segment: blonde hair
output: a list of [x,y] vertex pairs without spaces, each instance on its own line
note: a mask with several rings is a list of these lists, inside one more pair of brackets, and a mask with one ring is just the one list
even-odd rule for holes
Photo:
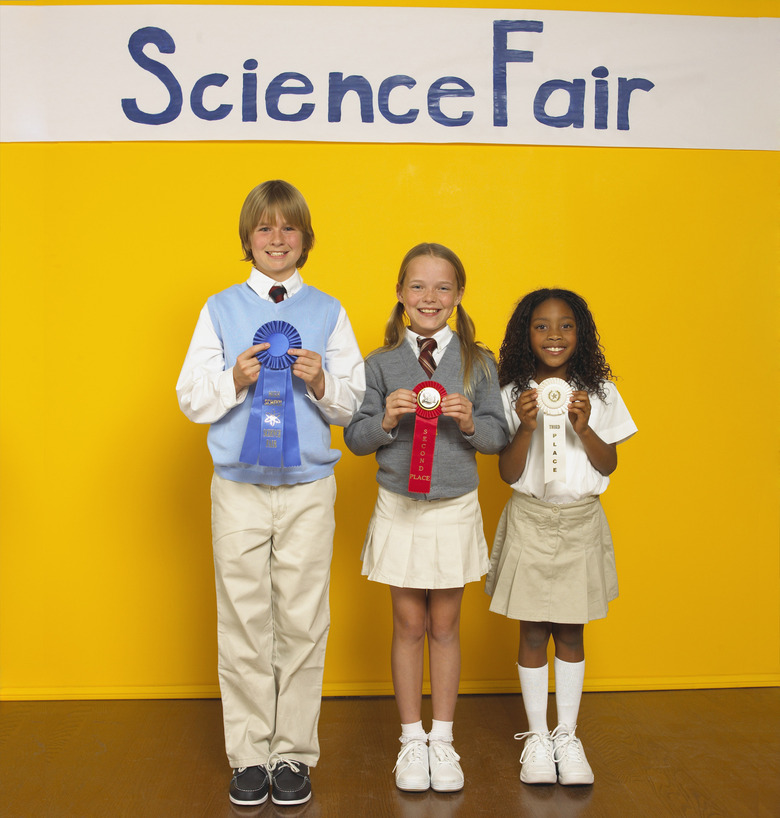
[[[488,362],[495,358],[489,349],[475,339],[475,325],[460,302],[456,308],[456,324],[455,329],[460,343],[461,363],[463,374],[464,389],[467,395],[473,394],[477,378],[477,370],[490,379],[491,371]],[[416,257],[427,256],[439,258],[448,262],[454,268],[457,292],[465,291],[466,281],[465,269],[459,257],[450,249],[440,244],[432,243],[421,243],[409,250],[401,263],[397,283],[397,288],[402,288],[410,264]],[[373,354],[398,348],[405,340],[406,329],[409,324],[403,305],[399,300],[392,311],[385,328],[384,345]]]
[[290,225],[300,230],[303,235],[303,249],[297,264],[299,268],[304,266],[315,239],[309,208],[302,194],[291,184],[282,180],[269,180],[255,187],[247,196],[242,207],[239,220],[239,232],[245,261],[254,262],[251,247],[251,235],[261,221],[275,221],[277,216]]

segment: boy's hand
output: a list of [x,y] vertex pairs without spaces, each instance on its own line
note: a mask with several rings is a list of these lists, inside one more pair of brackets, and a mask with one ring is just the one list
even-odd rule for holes
[[261,366],[256,356],[259,352],[269,348],[270,343],[262,343],[251,347],[238,355],[233,370],[233,376],[236,392],[237,394],[244,389],[255,383],[258,379]]
[[317,400],[321,400],[324,394],[325,382],[321,356],[316,352],[303,349],[289,349],[288,353],[297,358],[292,367],[292,373],[303,380],[311,390]]
[[515,406],[515,411],[520,421],[521,426],[530,431],[537,429],[537,417],[539,409],[537,399],[537,390],[534,388],[521,393],[518,397]]
[[417,401],[415,393],[411,390],[405,389],[396,389],[387,396],[385,403],[385,411],[382,423],[382,427],[385,432],[389,432],[398,425],[400,418],[405,414],[411,413],[416,411]]
[[458,393],[449,393],[443,398],[442,405],[442,411],[443,415],[454,419],[463,434],[469,436],[474,434],[475,430],[473,419],[473,404],[464,396]]

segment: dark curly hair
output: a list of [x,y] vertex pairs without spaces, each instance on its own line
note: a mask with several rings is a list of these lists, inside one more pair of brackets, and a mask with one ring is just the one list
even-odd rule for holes
[[508,323],[504,339],[500,348],[498,367],[499,385],[515,384],[512,393],[513,401],[523,391],[527,389],[536,372],[537,362],[530,345],[530,327],[532,315],[537,307],[549,298],[563,300],[571,309],[575,318],[577,343],[574,353],[568,363],[567,380],[575,387],[595,394],[604,400],[605,392],[602,382],[615,378],[604,356],[599,334],[586,301],[579,295],[569,290],[553,288],[542,288],[527,294],[518,303]]

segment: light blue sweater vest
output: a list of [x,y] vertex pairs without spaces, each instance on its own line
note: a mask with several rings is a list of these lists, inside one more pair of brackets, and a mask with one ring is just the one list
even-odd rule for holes
[[[277,486],[311,482],[331,475],[341,452],[330,447],[330,427],[313,401],[307,395],[305,382],[293,375],[292,381],[302,466],[280,468],[245,464],[239,461],[256,387],[251,385],[244,401],[209,427],[208,442],[216,473],[222,478],[238,482]],[[246,282],[229,288],[209,298],[207,304],[214,328],[223,346],[226,369],[232,368],[239,354],[253,345],[253,338],[258,328],[269,321],[286,321],[296,328],[301,337],[302,348],[320,353],[326,366],[326,346],[338,320],[340,305],[338,301],[313,287],[306,285],[291,297],[277,304],[259,297]]]

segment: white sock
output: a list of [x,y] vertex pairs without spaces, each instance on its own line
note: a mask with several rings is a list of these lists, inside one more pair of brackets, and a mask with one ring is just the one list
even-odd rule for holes
[[421,720],[417,722],[406,724],[401,724],[402,732],[400,740],[403,745],[410,741],[415,740],[427,741],[427,736],[423,728],[422,722]]
[[548,671],[548,664],[538,668],[526,668],[517,664],[522,693],[524,707],[526,712],[530,732],[547,733]]
[[442,741],[452,743],[453,741],[453,721],[440,721],[433,718],[431,731],[428,735],[429,741]]
[[558,720],[558,724],[565,724],[571,731],[576,727],[582,691],[583,690],[585,661],[574,663],[567,662],[555,657],[554,661],[555,675],[555,692]]

